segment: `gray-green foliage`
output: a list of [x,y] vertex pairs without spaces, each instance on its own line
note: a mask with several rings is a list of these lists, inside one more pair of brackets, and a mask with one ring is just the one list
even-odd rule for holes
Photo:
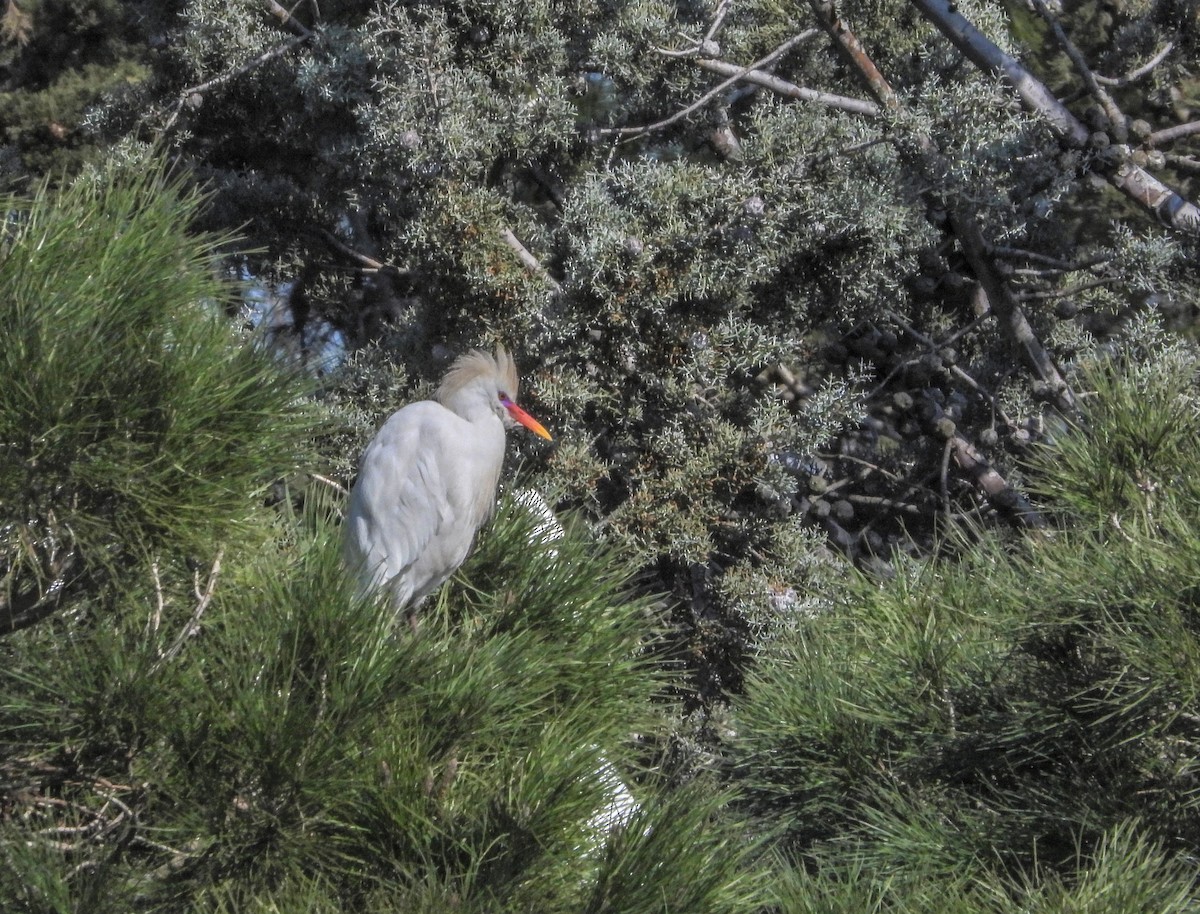
[[[1200,694],[1200,654],[1196,598],[1200,560],[1196,486],[1200,420],[1194,403],[1200,358],[1194,346],[1172,341],[1144,325],[1118,353],[1090,364],[1081,376],[1091,390],[1081,420],[1038,451],[1029,470],[1054,527],[1018,539],[986,537],[957,558],[930,564],[900,564],[895,581],[848,586],[834,610],[815,620],[793,622],[765,652],[732,719],[729,762],[758,816],[787,830],[787,851],[817,867],[817,884],[797,878],[797,895],[827,892],[827,879],[848,897],[905,904],[960,884],[976,897],[982,887],[1001,885],[1028,898],[1031,910],[1084,910],[1112,892],[1109,910],[1160,907],[1134,900],[1163,893],[1162,909],[1180,910],[1198,901],[1193,883],[1177,868],[1200,848],[1200,798],[1195,781],[1200,735],[1192,710]],[[978,899],[946,902],[948,910],[992,910]]]

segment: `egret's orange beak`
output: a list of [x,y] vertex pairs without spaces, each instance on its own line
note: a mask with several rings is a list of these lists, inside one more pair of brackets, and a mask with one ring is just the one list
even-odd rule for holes
[[523,409],[507,398],[502,398],[501,402],[513,419],[533,432],[546,440],[552,440],[551,435],[541,424]]

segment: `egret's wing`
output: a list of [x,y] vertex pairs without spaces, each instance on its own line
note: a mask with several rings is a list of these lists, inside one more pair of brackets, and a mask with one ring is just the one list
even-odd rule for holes
[[[346,558],[365,588],[381,586],[407,573],[445,526],[454,522],[444,471],[441,438],[432,426],[443,417],[427,415],[443,409],[435,404],[424,402],[407,406],[392,416],[364,452],[347,511]],[[397,593],[398,602],[406,602],[412,594],[411,584],[406,594]]]

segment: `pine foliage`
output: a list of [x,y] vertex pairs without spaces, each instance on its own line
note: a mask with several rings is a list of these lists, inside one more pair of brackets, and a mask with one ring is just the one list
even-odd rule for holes
[[295,466],[312,426],[301,402],[305,385],[233,335],[223,310],[233,290],[215,272],[220,239],[191,240],[186,229],[203,200],[145,164],[140,172],[92,174],[58,191],[43,188],[31,201],[8,197],[3,203],[8,219],[0,253],[0,298],[5,312],[0,333],[0,433],[5,457],[0,474],[0,503],[4,504],[1,625],[21,624],[19,605],[48,607],[72,598],[72,581],[86,574],[100,587],[123,567],[172,555],[210,562],[217,544],[237,536],[266,487]]
[[1184,910],[1200,901],[1185,864],[1200,848],[1200,797],[1195,784],[1200,735],[1194,716],[1200,673],[1196,600],[1200,547],[1195,486],[1200,423],[1195,407],[1198,353],[1144,325],[1117,355],[1092,363],[1084,374],[1092,389],[1081,419],[1038,452],[1029,469],[1057,523],[1053,529],[1017,540],[986,537],[955,560],[902,565],[894,582],[851,584],[829,614],[788,628],[759,662],[735,714],[729,759],[733,778],[749,790],[751,808],[765,820],[785,827],[787,852],[815,867],[815,881],[796,876],[795,894],[810,898],[835,889],[844,904],[912,904],[917,909],[1001,910],[1017,896],[1029,910]]
[[[660,765],[670,726],[657,614],[649,599],[630,596],[628,567],[576,525],[556,526],[509,498],[459,577],[410,626],[382,602],[356,599],[339,560],[338,500],[324,484],[267,500],[263,486],[314,456],[302,444],[321,430],[288,368],[231,336],[220,307],[229,291],[211,272],[212,239],[186,234],[198,199],[148,170],[82,181],[14,208],[2,275],[20,320],[9,321],[7,411],[41,425],[6,424],[6,530],[18,530],[39,506],[70,535],[86,572],[64,569],[57,611],[0,639],[0,910],[30,912],[331,910],[342,911],[641,911],[753,911],[764,891],[753,875],[759,845],[722,791],[700,782],[682,790]],[[22,552],[9,555],[13,607],[28,587]],[[12,541],[39,550],[48,543],[26,532]],[[54,482],[37,485],[41,466]]]

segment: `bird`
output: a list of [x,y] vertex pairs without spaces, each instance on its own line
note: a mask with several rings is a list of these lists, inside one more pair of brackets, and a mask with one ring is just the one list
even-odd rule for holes
[[507,429],[521,425],[548,441],[551,433],[516,403],[519,381],[514,361],[501,345],[492,354],[473,349],[454,360],[433,399],[408,404],[391,415],[364,450],[349,498],[344,525],[343,562],[356,578],[360,595],[387,589],[395,611],[411,613],[430,594],[439,588],[467,558],[479,528],[492,516],[504,457]]

